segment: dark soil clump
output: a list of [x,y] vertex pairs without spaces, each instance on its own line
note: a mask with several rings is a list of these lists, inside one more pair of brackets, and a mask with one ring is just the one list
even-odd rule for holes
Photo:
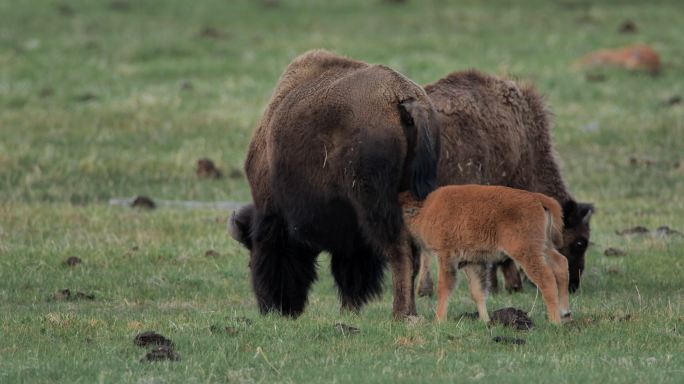
[[75,301],[86,300],[90,301],[95,300],[95,294],[87,294],[79,291],[74,293],[69,289],[62,289],[52,294],[49,301]]
[[494,336],[492,340],[496,343],[506,344],[513,345],[522,345],[526,344],[526,340],[518,338],[511,337],[505,336]]
[[524,311],[511,307],[495,310],[491,316],[491,324],[499,324],[511,327],[517,330],[529,330],[533,328],[533,322]]
[[80,258],[73,256],[72,256],[68,258],[64,261],[64,263],[67,267],[68,266],[72,267],[82,263],[82,261]]
[[155,209],[156,205],[152,199],[146,196],[138,196],[131,202],[130,206],[134,208]]
[[141,357],[141,362],[149,362],[169,360],[172,361],[180,361],[180,356],[173,347],[165,345],[161,345],[153,347],[142,359]]
[[219,257],[220,255],[220,253],[212,249],[205,251],[205,257]]
[[672,229],[668,226],[661,226],[656,229],[654,235],[660,237],[677,235],[675,236],[684,236],[680,231]]
[[222,172],[217,168],[212,160],[207,158],[202,158],[197,161],[197,166],[196,173],[198,177],[203,178],[209,178],[218,179],[223,176]]
[[622,22],[619,27],[618,32],[622,34],[632,34],[637,33],[638,29],[636,23],[632,20],[629,19]]
[[159,346],[163,346],[174,347],[174,343],[169,339],[153,331],[149,331],[138,334],[134,339],[134,344],[140,347]]

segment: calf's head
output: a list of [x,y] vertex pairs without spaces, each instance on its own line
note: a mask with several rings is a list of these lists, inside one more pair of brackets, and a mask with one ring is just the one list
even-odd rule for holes
[[594,205],[587,203],[580,203],[570,200],[563,205],[563,219],[564,223],[563,246],[558,250],[568,259],[569,275],[569,288],[570,292],[574,292],[580,287],[580,281],[585,265],[585,254],[589,244],[590,234],[590,219],[594,211]]

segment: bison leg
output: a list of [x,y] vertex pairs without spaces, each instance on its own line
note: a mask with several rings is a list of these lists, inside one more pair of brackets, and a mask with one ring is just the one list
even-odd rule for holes
[[376,251],[358,236],[355,242],[356,248],[351,250],[332,251],[331,270],[336,282],[342,304],[340,309],[356,312],[367,302],[381,293],[382,289],[382,279],[386,261],[383,256]]
[[553,248],[552,248],[547,250],[547,255],[553,271],[555,275],[557,283],[559,295],[561,317],[564,319],[570,319],[571,315],[569,308],[569,296],[568,289],[569,283],[568,262],[566,258]]
[[454,265],[449,259],[448,254],[439,254],[438,259],[439,267],[438,271],[437,294],[436,322],[443,322],[447,317],[449,299],[457,280],[457,270]]
[[393,318],[398,319],[417,315],[414,292],[414,284],[415,270],[411,242],[408,236],[405,234],[397,244],[389,249],[386,255],[389,262],[392,273],[394,293],[393,308]]
[[434,293],[434,284],[431,275],[430,270],[430,266],[432,258],[429,252],[422,252],[419,257],[420,259],[420,270],[418,276],[418,296],[423,297],[431,297]]
[[504,277],[504,284],[506,291],[510,293],[522,291],[522,282],[520,274],[513,260],[509,258],[500,263],[503,273]]
[[293,240],[288,236],[284,221],[276,216],[263,217],[256,225],[250,262],[253,287],[261,312],[266,313],[274,309],[285,315],[296,317],[302,313],[306,304],[310,287],[317,277],[316,270],[316,258],[319,252]]
[[498,285],[497,270],[499,266],[499,263],[487,263],[485,267],[486,269],[486,279],[488,280],[489,292],[495,294],[499,292]]

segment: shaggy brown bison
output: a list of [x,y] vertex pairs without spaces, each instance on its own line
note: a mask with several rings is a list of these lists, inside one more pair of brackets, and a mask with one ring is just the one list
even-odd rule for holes
[[[425,88],[437,111],[441,132],[441,154],[438,167],[438,185],[465,184],[482,184],[501,185],[546,194],[560,202],[563,208],[565,228],[560,252],[568,259],[570,275],[570,291],[574,292],[579,287],[581,274],[584,268],[584,258],[590,235],[589,220],[593,211],[592,204],[577,203],[566,187],[555,158],[550,135],[551,123],[550,115],[542,99],[532,86],[519,86],[515,83],[470,70],[462,72],[455,72]],[[502,263],[507,289],[516,291],[522,288],[519,274],[513,262],[509,260]],[[432,283],[429,272],[429,259],[422,263],[419,281],[419,295],[432,295]],[[496,288],[496,266],[494,266],[491,285]]]
[[448,300],[455,285],[457,269],[463,267],[467,277],[472,298],[476,302],[480,319],[489,323],[489,316],[486,308],[487,288],[483,263],[498,261],[504,254],[517,262],[529,277],[540,288],[550,322],[560,324],[562,318],[569,318],[568,279],[568,262],[554,247],[561,245],[563,224],[561,207],[556,200],[542,194],[499,186],[465,185],[452,185],[437,189],[421,202],[402,196],[406,223],[422,249],[426,250],[423,255],[436,254],[439,260],[437,321],[446,320]]
[[393,313],[395,318],[415,314],[414,280],[419,258],[403,221],[398,192],[409,190],[418,199],[422,199],[435,188],[439,145],[439,131],[433,107],[424,90],[400,74],[384,66],[372,65],[341,57],[325,51],[310,51],[298,57],[286,68],[275,89],[271,101],[253,135],[246,159],[245,169],[254,202],[235,213],[230,222],[230,234],[249,248],[252,286],[262,313],[274,310],[296,317],[303,311],[311,284],[316,278],[316,257],[322,250],[331,253],[331,270],[336,282],[343,308],[355,311],[381,291],[384,266],[388,261],[393,277],[394,294]]

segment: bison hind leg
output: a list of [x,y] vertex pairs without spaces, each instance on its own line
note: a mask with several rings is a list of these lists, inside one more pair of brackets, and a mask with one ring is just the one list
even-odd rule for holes
[[297,241],[288,236],[285,222],[278,215],[271,215],[261,218],[254,226],[253,245],[250,263],[251,270],[252,284],[261,312],[266,313],[277,309],[281,314],[296,317],[302,313],[306,304],[310,287],[317,277],[316,266],[316,259],[319,251]]
[[342,305],[342,310],[348,310],[354,312],[358,312],[362,306],[370,300],[380,295],[382,291],[382,283],[386,261],[384,256],[376,251],[358,236],[352,249],[343,249],[332,252],[331,265],[331,270],[336,282]]

